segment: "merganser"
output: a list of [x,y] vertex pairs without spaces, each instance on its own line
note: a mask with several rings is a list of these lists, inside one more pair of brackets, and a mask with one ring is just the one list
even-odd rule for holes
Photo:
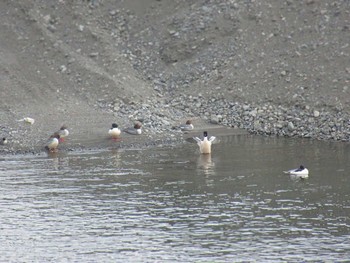
[[50,137],[45,146],[46,149],[51,152],[56,152],[57,150],[57,148],[59,144],[60,135],[56,133],[51,136]]
[[35,120],[34,119],[29,117],[25,117],[25,118],[18,120],[19,122],[23,121],[30,124],[34,124]]
[[8,141],[4,136],[0,142],[0,145],[4,145],[8,143]]
[[65,125],[61,125],[63,126],[56,132],[54,133],[57,134],[60,136],[59,141],[62,142],[65,140],[63,139],[69,135],[69,132],[66,126]]
[[112,139],[116,139],[120,136],[121,132],[121,130],[119,129],[117,124],[115,123],[113,123],[111,128],[109,129],[108,133],[111,137]]
[[138,123],[135,123],[134,127],[127,128],[123,130],[124,132],[135,135],[140,135],[142,133],[141,128],[142,127],[141,123],[137,122]]
[[179,126],[179,128],[183,131],[189,131],[194,129],[194,127],[191,120],[187,120],[185,124]]
[[300,165],[300,167],[295,169],[287,170],[289,171],[285,171],[283,172],[291,175],[296,175],[301,177],[304,178],[308,177],[309,172],[307,168],[306,168],[302,165]]
[[210,154],[211,152],[211,148],[212,142],[217,138],[213,136],[211,136],[208,141],[208,135],[207,131],[204,131],[203,134],[204,137],[202,141],[199,137],[193,137],[193,138],[197,143],[200,149],[200,152],[203,154]]

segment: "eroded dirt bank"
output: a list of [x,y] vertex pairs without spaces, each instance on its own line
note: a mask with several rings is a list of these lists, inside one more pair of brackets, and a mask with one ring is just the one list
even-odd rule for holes
[[[278,1],[138,0],[129,1],[91,0],[9,1],[0,1],[0,69],[1,73],[0,84],[0,136],[8,138],[9,142],[5,147],[1,146],[0,152],[40,151],[48,136],[64,123],[71,129],[71,145],[66,148],[80,147],[93,142],[100,144],[112,122],[116,122],[122,127],[130,126],[136,120],[142,120],[145,130],[144,142],[177,139],[182,135],[171,128],[188,118],[240,128],[257,134],[306,137],[319,139],[348,141],[350,134],[349,114],[350,38],[349,29],[350,1]],[[27,116],[34,118],[35,122],[32,126],[16,121]]]

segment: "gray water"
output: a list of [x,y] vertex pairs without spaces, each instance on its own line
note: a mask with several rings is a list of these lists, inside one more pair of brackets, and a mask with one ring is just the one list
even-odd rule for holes
[[[119,149],[114,145],[103,151],[58,153],[53,155],[27,156],[0,156],[0,262],[243,262],[277,262],[326,261],[330,262],[350,260],[349,210],[350,156],[350,144],[293,139],[269,138],[246,136],[222,137],[220,143],[213,146],[212,156],[199,155],[196,144],[187,143],[173,147],[168,146],[144,149]],[[302,163],[310,169],[309,179],[297,178],[284,174],[283,170],[297,167]]]

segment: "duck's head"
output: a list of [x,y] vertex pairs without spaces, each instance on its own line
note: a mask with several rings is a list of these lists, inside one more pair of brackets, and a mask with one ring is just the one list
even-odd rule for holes
[[301,164],[299,168],[302,170],[306,168],[302,165]]
[[118,128],[118,125],[115,123],[113,123],[112,126],[112,128]]
[[64,130],[68,128],[67,127],[66,125],[62,125],[60,129],[60,130]]
[[187,120],[186,123],[186,125],[188,125],[192,124],[192,121],[191,120]]
[[204,137],[208,137],[208,132],[206,131],[204,131],[203,134]]
[[60,139],[61,136],[56,132],[55,134],[54,132],[54,134],[49,137],[51,138],[55,138]]
[[141,129],[142,126],[141,123],[137,122],[136,124],[135,122],[134,128],[137,129]]

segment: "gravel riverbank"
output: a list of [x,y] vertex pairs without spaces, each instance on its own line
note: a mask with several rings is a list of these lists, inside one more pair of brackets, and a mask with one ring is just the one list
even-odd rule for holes
[[[347,142],[350,138],[350,71],[349,60],[350,54],[349,1],[272,1],[152,0],[124,1],[101,0],[86,1],[1,1],[0,6],[1,13],[0,66],[1,75],[0,82],[0,136],[8,138],[9,144],[0,146],[0,153],[41,153],[47,137],[65,123],[71,131],[70,139],[60,147],[64,150],[85,149],[95,147],[111,147],[106,141],[106,132],[114,121],[122,127],[128,127],[138,120],[143,123],[144,133],[140,138],[126,137],[119,147],[183,142],[181,132],[173,128],[187,119],[193,119],[202,124],[207,123],[241,129],[250,133],[266,136],[283,136]],[[31,125],[17,121],[25,117],[35,118],[35,123]]]

